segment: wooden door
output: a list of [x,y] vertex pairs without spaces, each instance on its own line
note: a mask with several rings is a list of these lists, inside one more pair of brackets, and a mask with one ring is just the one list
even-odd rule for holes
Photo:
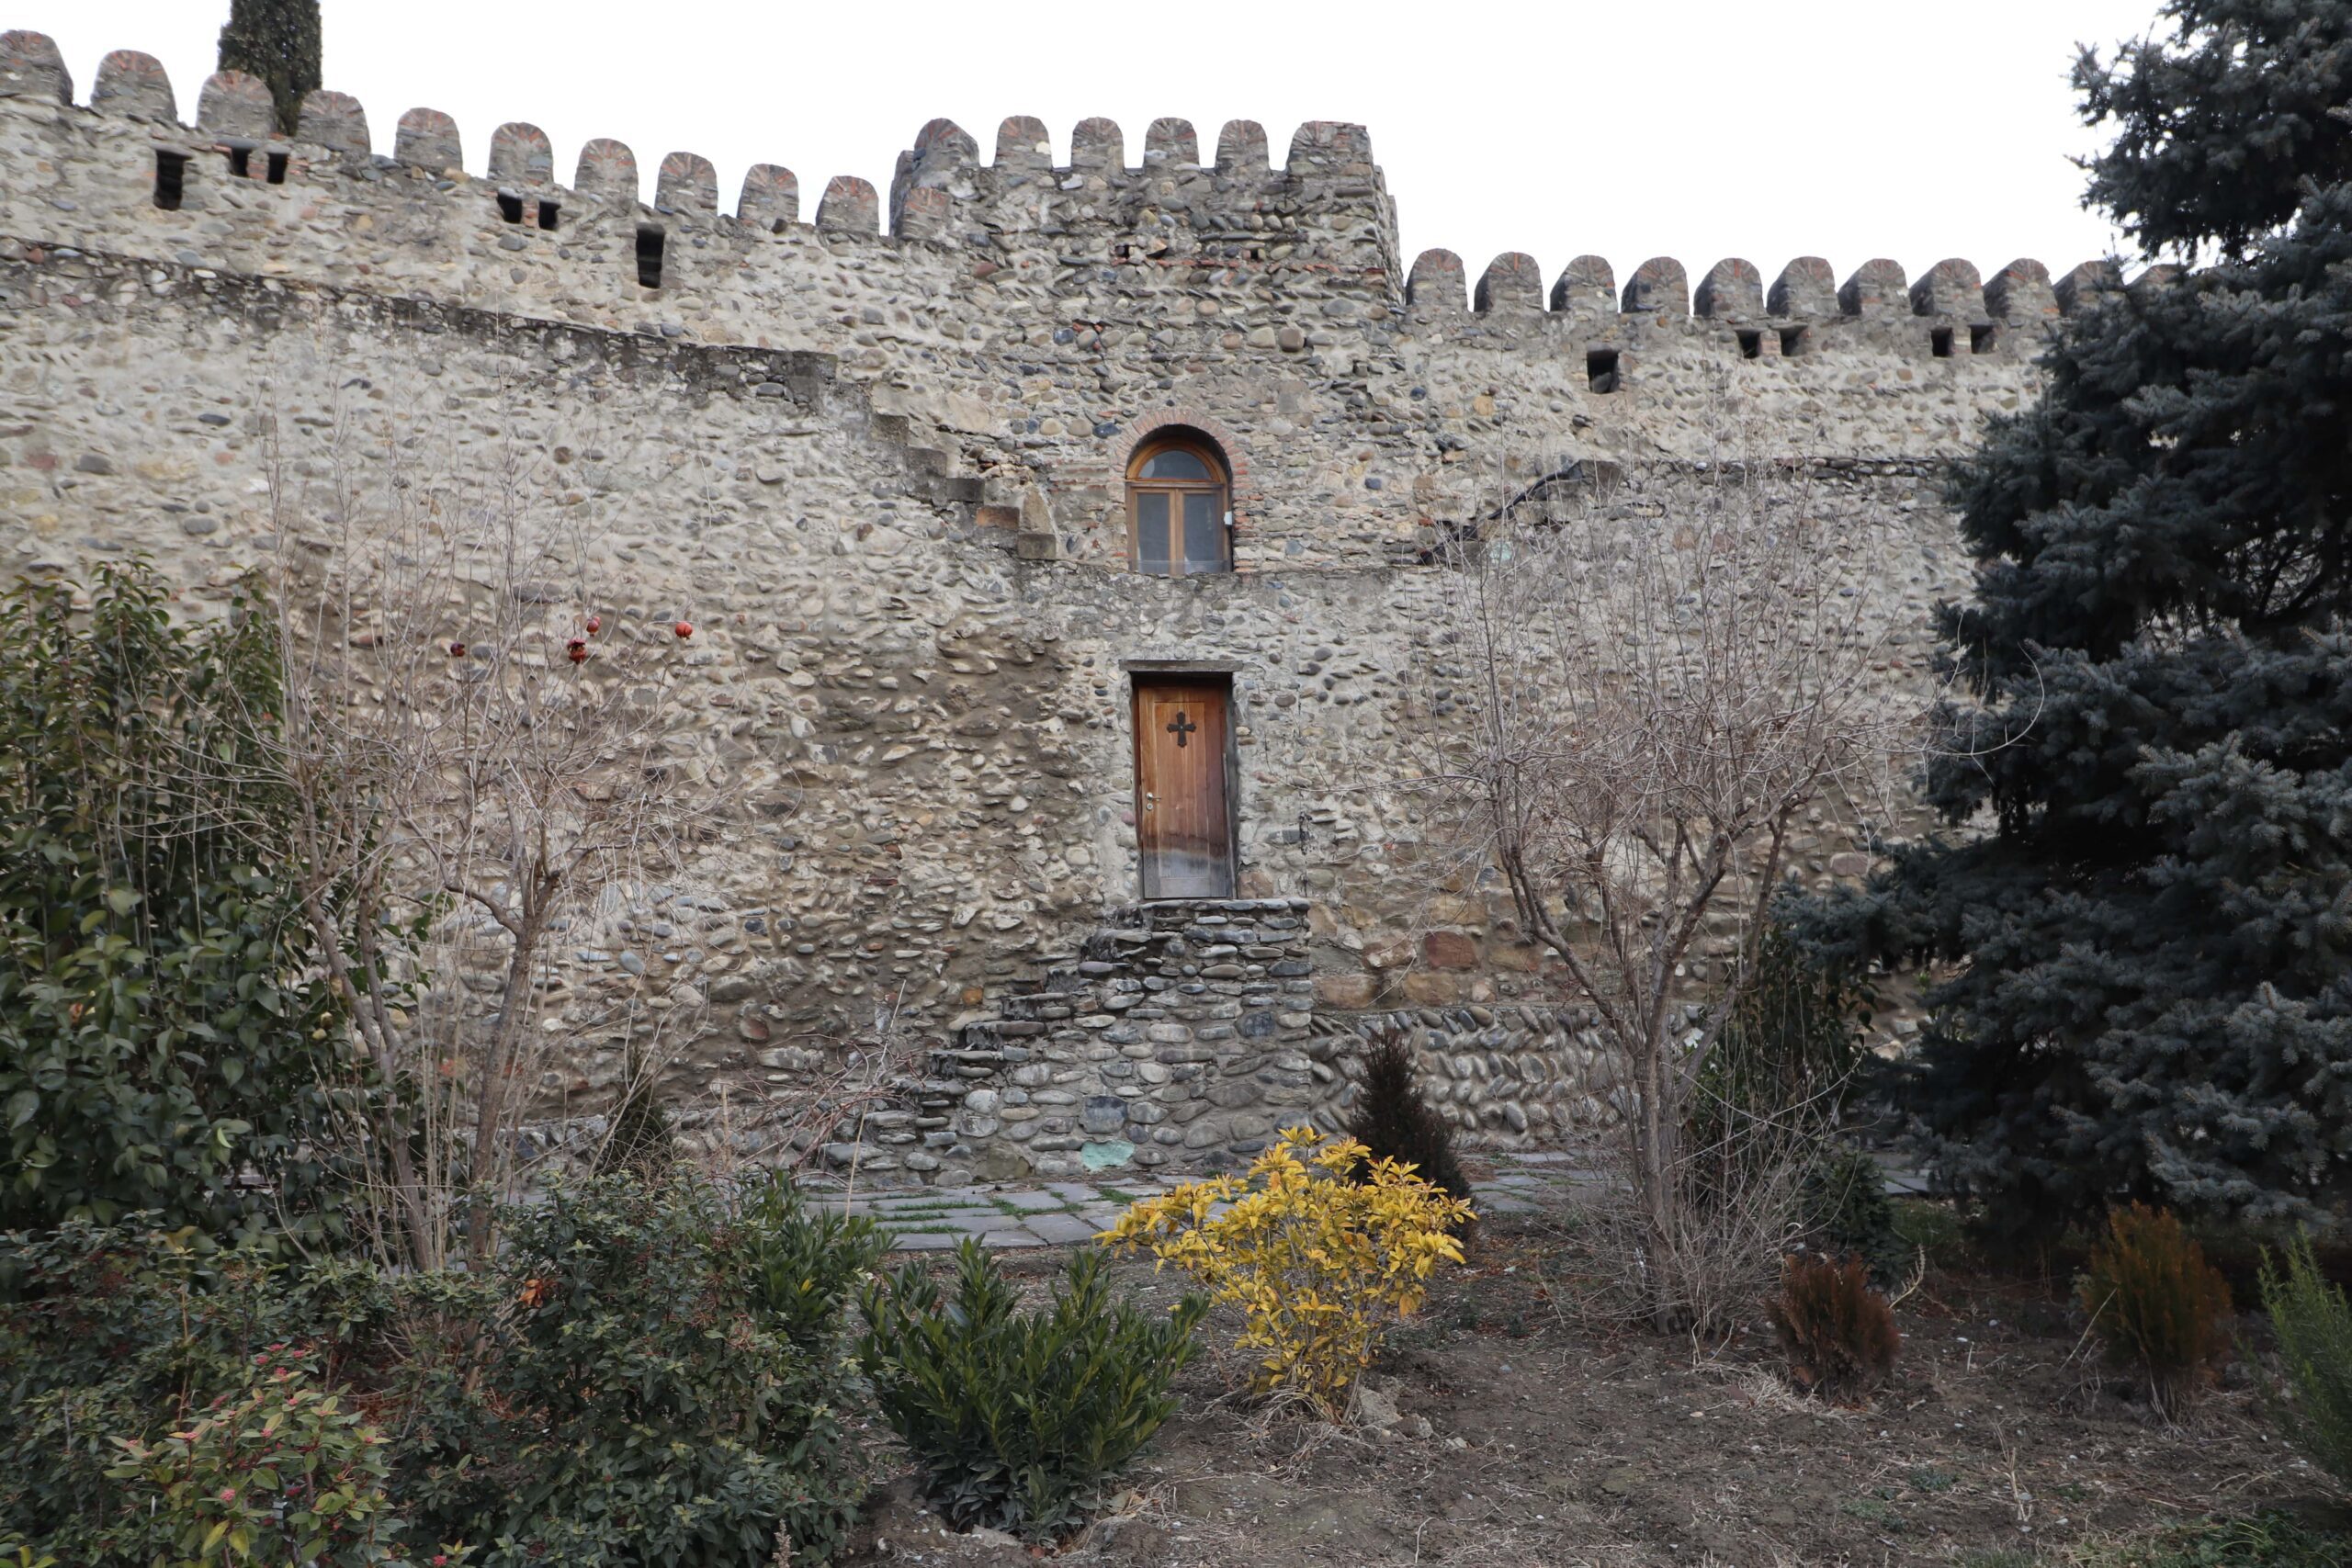
[[1234,838],[1228,790],[1228,685],[1199,678],[1138,678],[1135,682],[1136,818],[1144,898],[1226,897],[1233,894]]

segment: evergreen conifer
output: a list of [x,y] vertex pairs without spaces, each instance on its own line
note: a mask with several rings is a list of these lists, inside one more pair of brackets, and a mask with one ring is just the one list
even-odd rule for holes
[[243,71],[263,80],[271,91],[278,130],[289,135],[295,130],[303,96],[321,85],[322,37],[320,0],[232,0],[230,18],[220,33],[217,69]]
[[632,1049],[626,1053],[620,1098],[612,1111],[608,1134],[594,1163],[597,1173],[626,1172],[644,1181],[656,1182],[672,1172],[681,1155],[673,1123],[659,1095],[657,1073],[650,1071],[639,1053]]
[[1387,1027],[1370,1039],[1363,1057],[1364,1074],[1345,1131],[1369,1148],[1374,1158],[1387,1158],[1414,1165],[1418,1177],[1453,1197],[1467,1201],[1472,1193],[1453,1148],[1450,1130],[1442,1116],[1423,1098],[1417,1084],[1415,1058],[1407,1030]]
[[2161,267],[2130,288],[2101,285],[2055,338],[2040,405],[1996,421],[1953,485],[1977,575],[1973,600],[1938,612],[1944,655],[1961,696],[1944,708],[1925,784],[1949,834],[1893,847],[1890,872],[1803,911],[1809,942],[1848,960],[1903,956],[1945,963],[1909,1090],[1933,1169],[2011,1225],[2091,1215],[2124,1197],[2214,1213],[2309,1216],[2330,1201],[2352,1154],[2352,0],[2169,0],[2165,30],[2075,69],[2085,120],[2117,134],[2091,164],[2089,195]]

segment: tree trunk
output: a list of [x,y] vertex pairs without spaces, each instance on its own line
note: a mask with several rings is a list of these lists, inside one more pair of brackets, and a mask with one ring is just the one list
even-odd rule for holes
[[521,922],[508,930],[512,944],[499,1018],[487,1046],[476,1084],[476,1119],[471,1156],[473,1200],[467,1217],[468,1266],[478,1270],[487,1267],[493,1249],[492,1209],[498,1195],[498,1134],[503,1116],[507,1080],[526,1021],[531,976],[537,947],[537,916],[526,913]]
[[1677,1223],[1679,1145],[1675,1118],[1664,1088],[1668,1067],[1664,1042],[1655,1033],[1641,1044],[1645,1060],[1640,1114],[1643,1145],[1639,1173],[1650,1232],[1654,1317],[1661,1332],[1676,1329],[1677,1304],[1683,1297],[1679,1277],[1680,1257]]

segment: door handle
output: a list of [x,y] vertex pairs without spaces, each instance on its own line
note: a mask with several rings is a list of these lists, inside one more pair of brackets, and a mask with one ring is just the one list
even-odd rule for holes
[[1147,791],[1144,796],[1145,811],[1150,811],[1156,808],[1157,799],[1156,794]]

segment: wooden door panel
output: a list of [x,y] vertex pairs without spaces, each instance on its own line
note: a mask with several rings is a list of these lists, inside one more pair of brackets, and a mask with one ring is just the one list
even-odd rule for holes
[[1137,831],[1145,897],[1229,897],[1232,891],[1232,831],[1227,786],[1227,689],[1204,682],[1137,682],[1136,695],[1137,801]]

